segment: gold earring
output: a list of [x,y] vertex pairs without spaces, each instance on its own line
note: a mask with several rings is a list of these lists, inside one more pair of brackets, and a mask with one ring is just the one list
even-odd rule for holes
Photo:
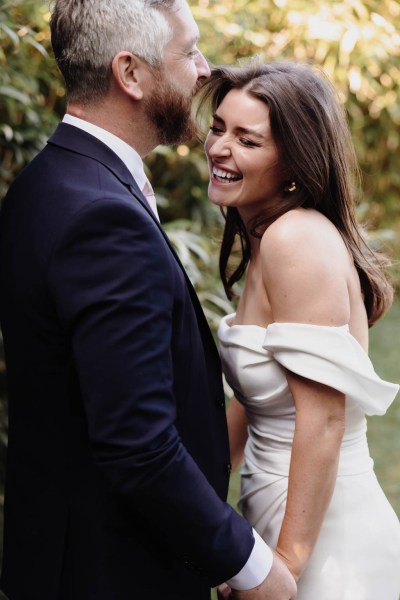
[[284,188],[284,192],[288,192],[290,193],[294,192],[297,188],[296,182],[294,181],[290,181]]

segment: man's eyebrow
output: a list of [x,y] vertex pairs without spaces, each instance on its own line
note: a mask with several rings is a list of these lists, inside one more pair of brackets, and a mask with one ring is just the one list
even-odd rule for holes
[[[239,126],[235,128],[236,132],[244,134],[253,136],[261,140],[265,140],[265,136],[261,134],[255,130]],[[220,124],[225,125],[225,122],[218,114],[214,113],[213,116],[213,120],[219,123]]]
[[198,33],[196,34],[194,34],[189,40],[188,38],[187,46],[188,48],[192,48],[192,47],[197,45],[199,41],[200,37],[200,34]]

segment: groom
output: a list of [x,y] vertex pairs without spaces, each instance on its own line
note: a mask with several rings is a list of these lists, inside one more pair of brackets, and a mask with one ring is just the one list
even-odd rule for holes
[[9,442],[5,507],[4,559],[0,588],[13,600],[207,600],[212,586],[228,580],[233,598],[247,600],[287,600],[295,597],[295,584],[288,571],[246,523],[225,501],[230,468],[219,358],[197,298],[178,259],[159,224],[154,199],[140,159],[158,145],[178,143],[192,137],[191,98],[199,81],[210,73],[206,61],[197,48],[198,30],[185,0],[56,0],[51,25],[54,54],[67,84],[68,112],[45,148],[15,181],[5,199],[1,217],[0,299],[9,391]]

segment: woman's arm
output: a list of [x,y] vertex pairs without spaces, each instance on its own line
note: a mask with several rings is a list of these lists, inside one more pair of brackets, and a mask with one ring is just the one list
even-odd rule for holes
[[344,431],[344,395],[334,389],[287,372],[287,378],[296,406],[296,420],[291,459],[286,508],[277,546],[277,552],[285,561],[295,578],[298,579],[304,569],[316,543],[321,526],[334,489],[337,473],[340,447]]
[[[320,214],[314,219],[314,211],[294,211],[274,223],[264,236],[261,245],[261,256],[264,282],[275,322],[296,322],[310,324],[336,326],[348,323],[350,310],[347,282],[348,258],[336,231]],[[309,559],[314,547],[334,489],[345,422],[345,399],[343,394],[334,389],[287,371],[287,378],[296,408],[296,419],[289,475],[287,502],[276,551],[282,556],[295,578],[299,578]]]
[[229,438],[231,462],[233,471],[239,467],[243,460],[244,449],[248,436],[247,423],[247,419],[243,405],[242,405],[234,395],[230,400],[227,412],[227,417]]

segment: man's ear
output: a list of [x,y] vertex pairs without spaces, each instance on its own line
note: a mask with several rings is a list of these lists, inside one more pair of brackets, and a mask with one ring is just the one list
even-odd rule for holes
[[129,52],[124,51],[118,53],[114,58],[112,62],[112,71],[114,79],[119,88],[135,100],[141,100],[143,96],[143,90],[142,88],[144,72],[145,67],[143,61]]

